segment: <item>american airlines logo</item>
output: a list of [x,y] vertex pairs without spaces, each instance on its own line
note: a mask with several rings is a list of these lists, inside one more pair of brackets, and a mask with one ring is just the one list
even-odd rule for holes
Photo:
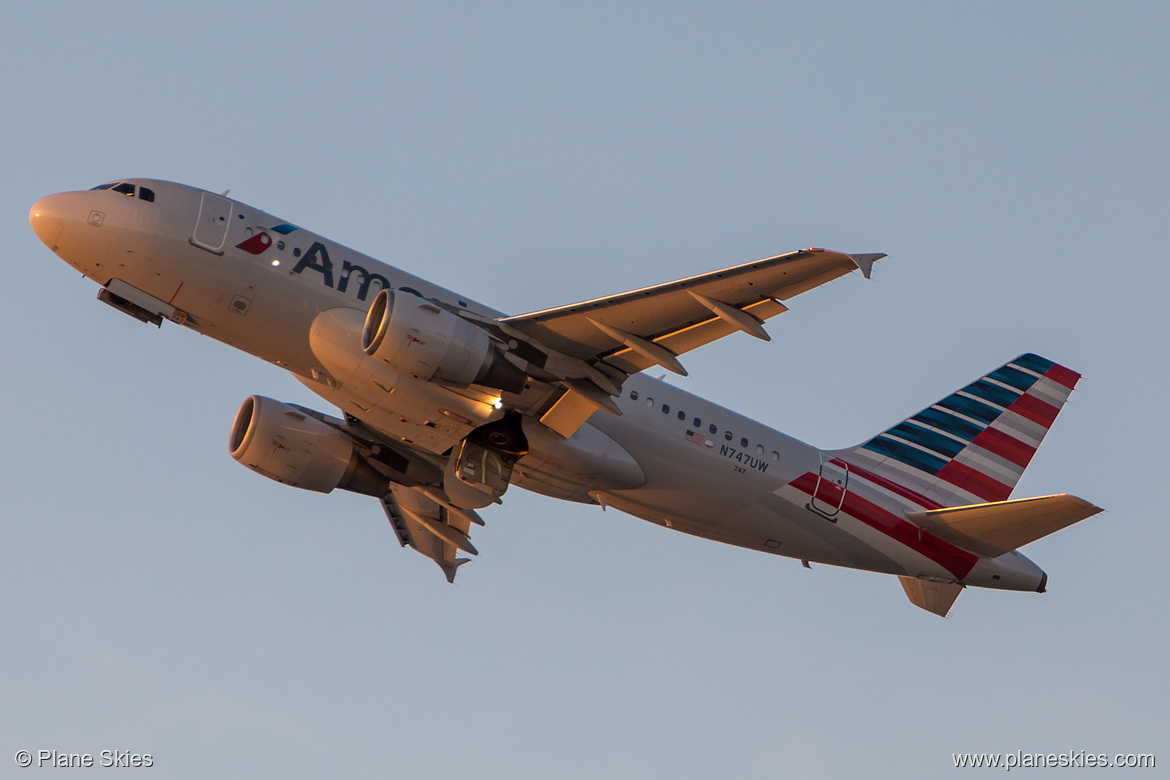
[[[356,277],[356,300],[366,301],[373,287],[375,295],[380,289],[392,289],[392,285],[386,277],[347,260],[342,262],[340,270],[335,279],[333,262],[325,245],[315,240],[290,273],[300,274],[307,270],[320,273],[324,284],[345,294]],[[273,240],[267,231],[262,231],[236,244],[236,248],[254,255],[260,255],[273,246]],[[270,229],[284,236],[298,229],[293,225],[281,224]],[[404,286],[404,291],[418,295],[418,291]]]
[[321,242],[314,242],[300,259],[292,273],[299,274],[307,270],[313,271],[321,274],[325,285],[342,293],[346,292],[352,279],[358,278],[360,283],[357,289],[357,300],[366,300],[372,285],[376,282],[379,290],[391,288],[390,281],[380,274],[371,272],[359,265],[344,260],[335,285],[334,280],[334,267],[326,247]]
[[267,232],[263,231],[246,239],[242,242],[236,245],[237,248],[254,255],[259,255],[269,248],[272,244],[272,240]]

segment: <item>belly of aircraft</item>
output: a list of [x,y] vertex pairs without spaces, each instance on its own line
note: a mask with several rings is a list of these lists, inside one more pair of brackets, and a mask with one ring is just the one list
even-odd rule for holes
[[649,488],[606,495],[606,503],[627,513],[662,526],[703,538],[782,556],[826,564],[890,573],[903,573],[905,568],[892,558],[818,514],[770,492],[742,503],[730,498],[719,504],[711,503],[709,491],[700,490],[682,492]]

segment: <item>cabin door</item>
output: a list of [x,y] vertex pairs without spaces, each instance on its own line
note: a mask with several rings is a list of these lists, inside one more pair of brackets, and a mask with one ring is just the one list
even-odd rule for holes
[[228,199],[205,191],[202,195],[200,210],[191,241],[195,245],[217,254],[223,254],[228,224],[232,214],[232,202]]

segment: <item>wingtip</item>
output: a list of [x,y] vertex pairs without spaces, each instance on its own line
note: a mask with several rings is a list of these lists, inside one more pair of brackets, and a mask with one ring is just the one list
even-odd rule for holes
[[856,265],[862,272],[865,278],[870,279],[873,265],[876,261],[889,256],[884,253],[862,253],[849,255]]
[[439,564],[447,580],[450,584],[454,584],[455,578],[458,570],[463,564],[467,563],[472,559],[460,558],[456,558],[452,565]]

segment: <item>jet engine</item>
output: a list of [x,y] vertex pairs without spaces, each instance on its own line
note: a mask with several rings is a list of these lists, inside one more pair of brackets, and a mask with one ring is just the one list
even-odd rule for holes
[[428,301],[408,293],[383,289],[376,297],[366,317],[362,335],[362,347],[366,354],[378,358],[397,370],[423,380],[433,379],[462,387],[476,384],[511,392],[522,392],[527,378],[526,373],[508,360],[499,346],[484,329]]
[[380,497],[387,492],[390,482],[363,459],[349,435],[293,406],[263,396],[249,396],[236,414],[231,432],[229,445],[232,457],[246,467],[269,478],[287,485],[329,494],[335,488]]

